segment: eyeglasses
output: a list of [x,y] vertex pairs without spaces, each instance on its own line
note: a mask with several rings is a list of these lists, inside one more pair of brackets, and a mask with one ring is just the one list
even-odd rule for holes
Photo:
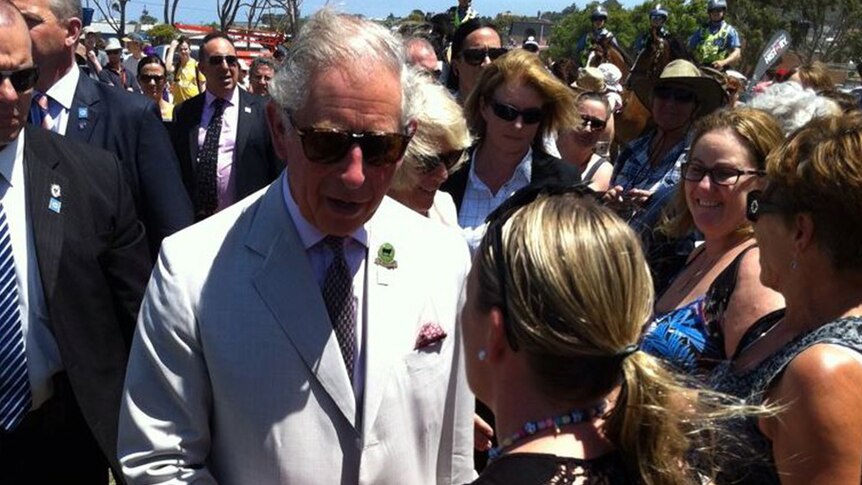
[[423,156],[417,157],[417,161],[418,161],[423,173],[429,173],[433,171],[442,164],[446,169],[448,173],[461,161],[467,149],[461,149],[445,153],[438,154],[434,156]]
[[653,91],[653,96],[661,99],[668,100],[672,99],[675,101],[682,103],[687,103],[694,102],[696,98],[693,92],[686,89],[681,89],[668,86],[658,86]]
[[772,213],[779,213],[786,212],[790,210],[788,206],[767,200],[762,191],[756,190],[748,193],[747,195],[746,218],[751,222],[756,222],[763,214]]
[[507,52],[507,48],[476,48],[466,49],[462,51],[461,56],[466,63],[473,66],[477,66],[482,64],[487,56],[492,62]]
[[509,122],[514,121],[520,116],[524,124],[535,124],[541,122],[544,116],[544,110],[541,108],[528,108],[523,110],[519,110],[513,106],[492,100],[490,103],[493,111],[497,117]]
[[541,196],[557,196],[565,194],[573,194],[580,197],[593,196],[599,196],[586,183],[580,182],[573,185],[562,185],[558,183],[532,184],[517,191],[496,209],[488,215],[485,220],[488,225],[483,243],[491,246],[493,253],[500,290],[500,308],[503,318],[503,323],[507,340],[513,351],[519,351],[519,346],[509,321],[507,289],[507,265],[503,248],[503,237],[502,230],[507,220],[521,208],[528,205],[536,200]]
[[37,66],[31,66],[33,67],[24,68],[14,71],[0,71],[0,84],[3,80],[8,78],[16,92],[21,93],[28,91],[34,87],[39,77],[39,70]]
[[143,84],[155,83],[157,84],[162,82],[166,77],[162,75],[156,75],[140,74],[139,79]]
[[402,158],[412,136],[405,133],[369,132],[358,133],[332,128],[299,128],[293,118],[289,116],[290,121],[300,138],[305,156],[311,161],[322,164],[334,164],[340,162],[355,143],[361,147],[364,162],[372,166],[382,167],[396,163]]
[[594,130],[598,131],[603,130],[606,126],[606,121],[602,120],[598,118],[587,115],[581,114],[580,116],[582,119],[582,126],[586,128],[588,127]]
[[233,55],[212,55],[207,58],[207,61],[210,66],[220,66],[225,61],[229,67],[233,67],[238,64],[238,60],[237,56]]
[[681,175],[684,180],[694,182],[698,182],[708,175],[713,183],[724,186],[734,186],[738,181],[740,176],[745,175],[754,175],[760,177],[765,175],[764,170],[742,170],[731,167],[723,166],[717,166],[712,168],[708,168],[697,163],[687,162],[681,165]]

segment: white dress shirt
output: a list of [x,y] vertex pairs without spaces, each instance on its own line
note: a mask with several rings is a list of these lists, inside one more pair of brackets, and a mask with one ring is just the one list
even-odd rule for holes
[[[345,257],[353,277],[353,290],[357,319],[355,332],[356,342],[353,367],[354,371],[353,386],[358,405],[362,403],[362,392],[364,388],[365,366],[363,338],[367,321],[365,309],[364,292],[367,281],[368,232],[365,227],[359,227],[348,239],[345,246]],[[282,180],[285,206],[296,228],[307,254],[317,285],[322,288],[327,271],[334,258],[332,251],[323,244],[323,239],[327,236],[307,221],[301,213],[289,188],[287,172],[285,170]]]
[[[239,89],[234,88],[230,98],[226,100],[222,121],[222,126],[219,139],[217,167],[217,183],[218,199],[217,212],[233,204],[236,198],[235,179],[233,168],[236,157],[236,139],[238,132],[239,108]],[[201,122],[198,128],[198,144],[199,150],[204,146],[207,128],[215,110],[213,102],[218,98],[206,90],[204,107],[201,117]]]
[[[77,65],[73,65],[71,69],[65,74],[53,85],[48,90],[45,94],[50,98],[49,105],[49,113],[54,121],[50,131],[63,135],[67,133],[70,109],[71,110],[80,75],[80,71]],[[33,109],[39,109],[31,107],[31,115]]]
[[[52,376],[63,368],[55,338],[49,328],[50,324],[37,262],[32,227],[26,207],[26,192],[24,184],[24,133],[23,129],[18,138],[0,150],[0,196],[6,215],[9,228],[16,273],[21,321],[32,397],[32,409],[36,409],[52,396],[53,390]],[[40,202],[47,207],[48,199]]]

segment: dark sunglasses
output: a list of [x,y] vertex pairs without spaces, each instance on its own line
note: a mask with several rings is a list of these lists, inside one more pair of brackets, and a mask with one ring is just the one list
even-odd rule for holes
[[587,115],[581,114],[582,122],[582,127],[588,127],[594,130],[603,130],[606,126],[606,121],[602,120],[598,118]]
[[520,115],[524,124],[535,124],[541,122],[544,116],[544,110],[541,108],[528,108],[523,110],[519,110],[513,106],[492,100],[490,104],[496,116],[508,122],[515,121]]
[[507,52],[507,48],[472,48],[463,50],[461,55],[463,60],[468,64],[473,66],[477,66],[482,64],[487,56],[492,62]]
[[117,49],[115,50],[109,50],[105,51],[107,55],[120,55],[122,51],[121,49]]
[[151,82],[160,83],[166,78],[162,75],[155,75],[139,74],[139,78],[142,83],[147,84]]
[[722,166],[718,166],[711,168],[707,168],[700,164],[689,162],[681,164],[681,174],[683,179],[693,182],[700,182],[704,177],[708,175],[713,183],[724,186],[734,186],[738,181],[740,176],[745,175],[754,175],[761,177],[765,175],[764,170],[742,170],[731,167]]
[[787,212],[790,208],[780,204],[767,200],[762,191],[750,191],[747,195],[746,218],[751,222],[757,222],[757,221],[761,215],[769,213],[778,213]]
[[696,98],[694,93],[686,89],[675,88],[668,86],[658,86],[653,91],[653,96],[661,99],[668,100],[672,99],[677,102],[686,103],[694,102]]
[[237,56],[233,55],[224,55],[226,56],[218,55],[212,55],[207,58],[208,64],[212,66],[220,66],[225,61],[229,67],[233,67],[237,65],[238,61]]
[[462,159],[466,150],[466,148],[445,153],[441,153],[434,156],[421,156],[416,158],[423,172],[428,173],[433,171],[442,164],[449,173]]
[[4,70],[0,71],[0,84],[3,80],[8,78],[16,92],[20,93],[25,92],[33,88],[38,80],[39,74],[38,66],[31,66],[33,67],[24,68],[14,71],[8,71]]
[[494,256],[496,269],[500,290],[500,308],[503,318],[503,323],[508,343],[513,351],[519,351],[519,345],[509,322],[507,287],[507,277],[509,273],[503,250],[503,239],[502,230],[507,220],[521,208],[528,205],[536,200],[541,196],[557,196],[567,194],[574,194],[580,197],[592,196],[599,197],[598,193],[589,188],[583,181],[573,185],[562,185],[558,183],[532,184],[517,191],[490,214],[485,218],[488,225],[483,243],[491,246]]
[[338,129],[310,128],[299,128],[291,116],[290,121],[300,138],[305,156],[311,161],[323,164],[332,164],[339,163],[355,143],[361,147],[364,162],[370,165],[380,167],[394,164],[402,158],[412,136],[404,133],[368,132],[357,133]]

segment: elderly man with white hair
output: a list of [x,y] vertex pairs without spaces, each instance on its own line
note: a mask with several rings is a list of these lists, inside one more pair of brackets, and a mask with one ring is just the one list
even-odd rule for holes
[[118,454],[129,483],[312,484],[459,484],[472,480],[473,398],[466,385],[461,354],[461,330],[455,323],[470,258],[466,243],[458,234],[385,197],[417,124],[409,115],[403,44],[384,28],[368,21],[323,9],[308,19],[271,87],[267,116],[277,154],[287,164],[284,174],[266,188],[165,241],[142,306],[130,359],[120,420]]

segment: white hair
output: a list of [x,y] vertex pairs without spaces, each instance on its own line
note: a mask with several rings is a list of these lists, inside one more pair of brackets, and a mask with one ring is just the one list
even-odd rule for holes
[[830,99],[819,95],[811,89],[805,88],[798,83],[792,81],[773,84],[757,95],[748,102],[747,106],[764,111],[772,115],[779,123],[786,136],[803,126],[814,118],[842,114],[839,105]]
[[331,8],[324,7],[309,18],[302,28],[283,65],[278,71],[269,90],[272,97],[281,107],[289,112],[295,112],[303,108],[311,90],[310,82],[317,73],[336,68],[358,78],[377,76],[382,71],[390,71],[401,79],[402,124],[406,124],[408,119],[405,115],[409,104],[408,94],[404,92],[406,71],[404,47],[402,42],[385,28],[373,22],[355,16],[333,12]]

